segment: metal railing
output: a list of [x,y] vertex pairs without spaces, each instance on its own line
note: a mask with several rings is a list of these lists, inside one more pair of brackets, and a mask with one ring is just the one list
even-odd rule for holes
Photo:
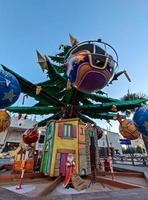
[[122,164],[133,165],[133,162],[135,166],[148,166],[148,156],[139,156],[133,155],[131,156],[114,156],[113,158],[113,162],[116,164]]

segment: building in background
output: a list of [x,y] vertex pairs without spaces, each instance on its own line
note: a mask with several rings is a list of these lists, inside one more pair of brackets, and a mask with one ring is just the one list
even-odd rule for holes
[[[25,120],[23,117],[20,119],[17,118],[19,117],[12,117],[11,119],[11,123],[10,127],[6,130],[0,133],[0,152],[3,151],[7,151],[14,147],[17,147],[19,143],[20,143],[22,138],[22,134],[28,129],[33,127],[37,122],[36,120],[32,120],[27,118]],[[109,130],[103,129],[104,133],[105,131],[107,132],[107,136],[104,134],[100,140],[98,140],[98,146],[103,155],[105,154],[106,156],[108,147],[107,142],[107,138],[108,140],[109,147],[115,148],[114,149],[116,154],[118,154],[122,155],[122,146],[120,143],[120,139],[123,138],[119,133],[113,132]],[[40,127],[38,130],[39,135],[39,139],[37,143],[36,144],[36,149],[40,151],[44,150],[43,149],[45,137],[46,127]],[[144,154],[146,153],[146,149],[142,138],[142,135],[139,139],[131,141],[131,145],[130,146],[136,149],[137,147],[141,147],[143,155]],[[125,149],[126,148],[128,147],[124,145]]]
[[[1,147],[0,151],[7,151],[12,150],[17,147],[22,140],[22,134],[28,129],[33,127],[37,122],[38,121],[27,119],[29,118],[23,119],[25,118],[18,119],[18,117],[15,117],[11,118],[11,123],[10,127],[6,130],[0,133],[0,147]],[[40,129],[39,127],[39,135],[42,137],[39,137],[39,140],[37,144],[37,149],[39,149],[43,148],[44,138],[45,131],[45,127],[41,127]]]
[[[121,145],[120,143],[120,139],[123,139],[123,137],[120,133],[112,132],[109,130],[103,129],[104,134],[106,132],[107,135],[103,134],[102,138],[99,140],[98,141],[98,145],[100,149],[100,156],[103,157],[108,155],[108,148],[110,148],[110,152],[111,154],[111,150],[114,149],[114,153],[120,155],[124,154],[123,153],[123,149],[127,149],[129,147],[126,145]],[[137,151],[139,150],[139,153],[143,154],[147,155],[146,150],[141,134],[141,136],[140,138],[135,140],[131,140],[131,145],[129,145],[130,149],[134,149],[134,152],[137,153],[138,153]],[[141,151],[140,149],[141,147]]]
[[[139,153],[141,152],[142,155],[143,154],[147,154],[146,148],[144,142],[142,138],[142,134],[140,137],[141,138],[139,138],[136,140],[131,141],[131,144],[133,148],[135,148],[136,151],[138,149],[136,148],[141,148],[141,151],[140,150]],[[137,153],[138,153],[139,152],[137,152]]]
[[113,132],[109,130],[103,129],[104,134],[106,132],[107,135],[103,134],[102,138],[99,140],[98,141],[98,145],[100,149],[100,156],[102,157],[107,156],[108,152],[107,153],[108,149],[108,148],[113,149],[114,149],[114,153],[117,154],[123,155],[122,154],[122,148],[120,142],[120,137],[119,133]]

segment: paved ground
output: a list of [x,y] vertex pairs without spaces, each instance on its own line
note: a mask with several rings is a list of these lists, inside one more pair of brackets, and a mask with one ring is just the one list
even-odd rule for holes
[[[100,183],[96,183],[92,184],[87,188],[85,190],[81,190],[80,192],[74,189],[70,188],[71,189],[66,189],[63,187],[63,183],[62,183],[58,185],[54,191],[50,193],[50,197],[53,196],[58,196],[58,195],[60,196],[64,194],[68,195],[73,194],[78,194],[78,195],[82,193],[85,194],[83,193],[87,194],[85,193],[101,192],[105,192],[110,191],[121,190],[118,188],[113,186]],[[88,186],[90,184],[90,180],[88,181],[89,180],[85,180],[85,182]]]
[[[123,189],[115,191],[106,191],[100,190],[99,192],[87,193],[76,194],[72,194],[66,195],[68,194],[63,194],[57,195],[56,193],[53,195],[50,194],[44,197],[31,197],[18,194],[15,193],[7,190],[3,188],[0,188],[0,200],[58,200],[93,200],[97,199],[104,200],[115,200],[113,199],[120,200],[132,200],[130,199],[139,200],[148,200],[148,187],[144,187],[146,188],[130,189],[123,190]],[[139,167],[135,166],[135,167],[127,165],[121,165],[116,164],[113,166],[118,167],[119,167],[123,169],[128,169],[141,172],[148,173],[148,168],[146,167]]]
[[0,188],[0,200],[58,200],[97,200],[115,200],[113,199],[120,200],[132,200],[130,199],[139,200],[148,200],[148,188],[136,189],[123,190],[103,192],[97,192],[85,194],[81,194],[75,195],[76,194],[70,195],[51,196],[49,195],[45,197],[36,197],[32,198],[17,194],[10,191],[8,191],[2,188]]
[[113,199],[120,200],[132,200],[130,199],[139,200],[148,200],[148,193],[147,189],[133,189],[131,190],[123,190],[119,191],[103,192],[92,193],[84,194],[64,196],[64,195],[57,198],[55,197],[50,198],[50,196],[46,197],[45,199],[55,200],[56,199],[61,200],[65,199],[66,200],[97,200],[115,200]]
[[123,169],[131,170],[132,171],[143,172],[147,172],[148,174],[148,167],[142,167],[138,166],[128,165],[124,164],[126,165],[122,164],[115,164],[112,166],[117,167]]

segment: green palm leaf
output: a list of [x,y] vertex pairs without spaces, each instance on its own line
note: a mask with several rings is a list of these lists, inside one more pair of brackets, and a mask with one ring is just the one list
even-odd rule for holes
[[64,57],[56,56],[49,56],[52,61],[60,64],[64,64]]
[[51,114],[56,113],[60,110],[60,106],[59,108],[57,107],[41,106],[35,106],[29,107],[21,106],[19,107],[7,107],[7,110],[14,113],[30,114],[37,114],[41,115],[46,114]]
[[55,97],[51,95],[46,93],[46,92],[42,90],[37,96],[36,93],[36,85],[30,82],[19,75],[6,67],[2,65],[2,66],[4,70],[9,72],[15,76],[21,85],[21,92],[25,93],[26,94],[27,94],[32,97],[36,100],[39,101],[44,104],[49,105],[49,104],[53,105],[57,105],[66,106]]

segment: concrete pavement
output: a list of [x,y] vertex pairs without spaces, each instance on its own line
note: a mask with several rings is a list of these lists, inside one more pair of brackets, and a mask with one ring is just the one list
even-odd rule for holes
[[132,200],[130,199],[139,200],[148,200],[148,188],[132,189],[120,190],[116,191],[100,192],[89,193],[81,194],[66,195],[50,196],[50,194],[44,197],[38,197],[32,198],[17,194],[2,188],[0,188],[0,200],[39,200],[78,200],[115,200],[113,199],[120,200]]
[[[24,195],[17,194],[13,192],[7,190],[3,188],[0,188],[0,200],[43,200],[86,200],[110,200],[115,200],[113,199],[122,200],[132,200],[130,199],[139,200],[148,200],[148,187],[144,187],[146,188],[130,189],[120,189],[116,191],[108,191],[87,193],[73,194],[67,194],[69,195],[63,194],[59,195],[55,194],[56,195],[51,195],[50,192],[47,196],[41,197],[28,197]],[[127,169],[131,171],[143,172],[144,174],[148,174],[148,167],[143,167],[128,165],[114,164],[114,168],[115,167],[122,169]]]
[[115,167],[122,169],[128,170],[136,172],[144,172],[142,173],[147,172],[148,174],[148,167],[138,166],[129,165],[125,164],[113,164],[114,167],[117,168]]

